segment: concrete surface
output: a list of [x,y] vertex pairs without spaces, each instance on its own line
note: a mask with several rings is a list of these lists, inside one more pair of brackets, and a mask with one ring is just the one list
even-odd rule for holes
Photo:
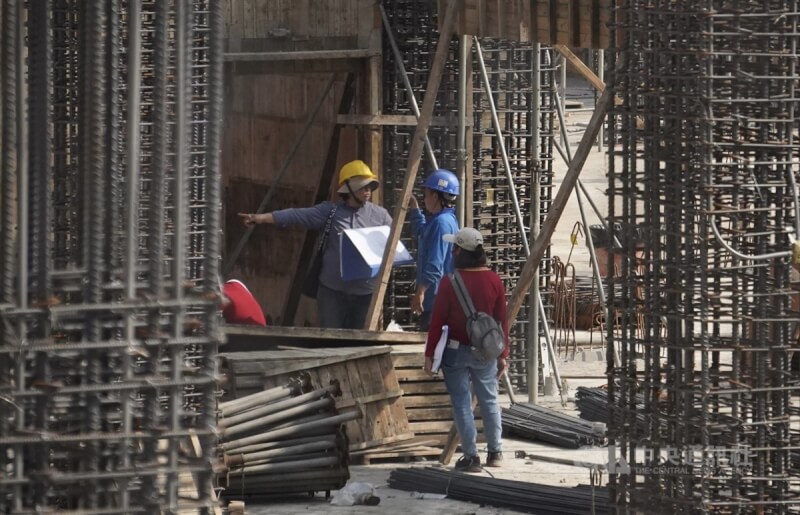
[[[419,499],[412,493],[390,489],[387,485],[389,474],[393,469],[418,466],[437,466],[437,461],[423,461],[415,463],[394,463],[350,467],[352,481],[364,481],[376,486],[381,505],[373,507],[364,506],[342,507],[329,505],[320,493],[313,499],[301,497],[291,501],[269,502],[247,502],[247,513],[256,515],[369,514],[390,514],[483,515],[515,513],[511,510],[488,507],[446,499],[442,500]],[[504,438],[504,467],[490,470],[494,477],[562,486],[572,486],[589,483],[589,469],[515,458],[515,451],[520,450],[530,454],[539,454],[586,462],[606,464],[608,451],[603,447],[589,447],[575,450],[561,449],[545,444],[509,438]],[[572,398],[577,386],[598,386],[606,383],[604,377],[606,364],[603,353],[598,353],[603,336],[597,332],[593,336],[594,345],[590,346],[588,333],[578,333],[578,352],[573,360],[559,359],[561,376],[567,379],[570,399],[566,408],[561,408],[558,396],[540,397],[539,404],[577,414]],[[585,246],[585,238],[579,238],[577,245],[573,247],[570,236],[576,222],[582,220],[574,191],[552,238],[553,254],[565,262],[572,250],[571,260],[579,275],[591,276],[591,268],[588,251]],[[607,214],[607,157],[604,150],[599,152],[596,143],[581,173],[581,179],[598,207]],[[587,110],[567,113],[567,125],[570,144],[574,153],[592,112]],[[570,98],[579,98],[588,109],[593,106],[591,89],[583,83],[570,77]],[[554,164],[556,192],[568,167],[559,157]],[[589,225],[599,223],[599,219],[587,203],[585,209]],[[607,480],[605,475],[601,483],[605,485]]]

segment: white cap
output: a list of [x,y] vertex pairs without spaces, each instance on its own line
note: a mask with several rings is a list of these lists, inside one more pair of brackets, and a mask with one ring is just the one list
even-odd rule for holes
[[[353,192],[357,191],[368,185],[372,185],[373,192],[379,186],[379,182],[375,178],[363,176],[358,176],[352,178],[348,180]],[[346,182],[338,189],[338,193],[350,193],[347,182]]]
[[443,236],[443,240],[447,242],[453,243],[462,248],[469,251],[475,251],[477,247],[483,245],[483,238],[479,231],[470,227],[464,227],[455,234],[447,234]]

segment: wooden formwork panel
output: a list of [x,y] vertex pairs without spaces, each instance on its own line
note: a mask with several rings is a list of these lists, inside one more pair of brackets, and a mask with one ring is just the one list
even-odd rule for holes
[[342,392],[341,397],[336,398],[336,406],[342,413],[360,408],[364,414],[362,418],[348,422],[346,428],[352,451],[413,439],[414,435],[409,424],[398,380],[394,370],[388,345],[379,347],[294,349],[229,353],[221,355],[221,364],[227,380],[226,400],[240,397],[270,388],[287,384],[291,378],[301,373],[307,373],[315,389],[329,385],[333,381],[338,381]]
[[[461,9],[457,17],[456,33],[485,37],[527,42],[531,41],[552,45],[557,44],[583,48],[606,48],[608,44],[608,25],[613,0],[463,0]],[[443,13],[449,0],[439,0],[439,12]]]
[[[410,428],[418,440],[433,441],[440,446],[444,445],[453,423],[452,406],[442,375],[431,376],[424,371],[424,355],[421,346],[395,346],[392,352],[392,358],[398,381],[403,392],[403,397]],[[476,408],[476,425],[479,431],[479,441],[483,442],[482,421]]]
[[[527,39],[526,14],[528,10],[528,0],[463,0],[461,9],[458,14],[456,22],[456,33],[472,35],[481,37],[522,41]],[[449,0],[438,0],[438,7],[439,13],[444,13]],[[443,15],[439,15],[439,23],[443,21]]]
[[608,25],[612,5],[611,0],[531,0],[530,40],[551,45],[557,44],[580,48],[606,48],[608,44]]

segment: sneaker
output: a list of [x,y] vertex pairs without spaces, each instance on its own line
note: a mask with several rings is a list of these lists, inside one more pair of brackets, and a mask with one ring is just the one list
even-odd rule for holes
[[503,460],[503,456],[502,452],[498,451],[499,452],[488,452],[487,457],[486,465],[489,467],[501,467]]
[[479,456],[469,456],[465,455],[458,459],[454,467],[455,470],[457,471],[469,473],[480,473],[482,469],[480,460]]

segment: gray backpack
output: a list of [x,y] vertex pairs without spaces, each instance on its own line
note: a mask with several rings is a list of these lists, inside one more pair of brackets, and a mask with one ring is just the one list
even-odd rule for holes
[[466,327],[473,355],[479,360],[484,362],[496,359],[502,354],[505,346],[505,337],[500,323],[487,313],[476,311],[469,294],[458,271],[449,276],[453,285],[456,295],[467,318]]

